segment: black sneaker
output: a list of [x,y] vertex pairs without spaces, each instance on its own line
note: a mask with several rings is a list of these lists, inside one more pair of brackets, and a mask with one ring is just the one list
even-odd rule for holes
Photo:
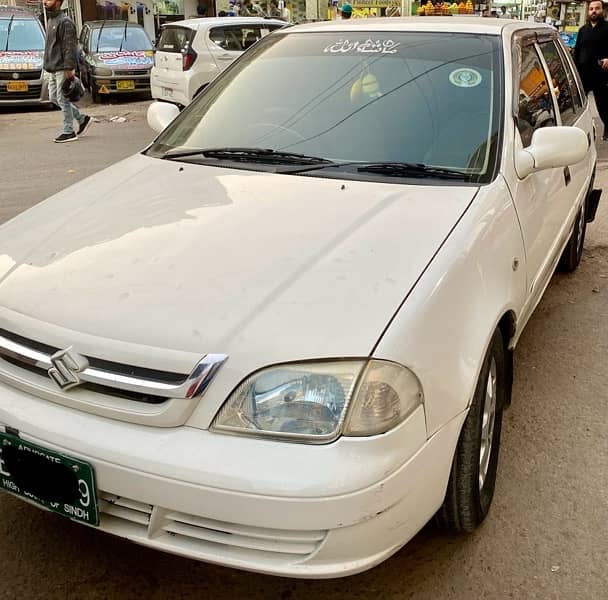
[[85,114],[83,122],[81,123],[77,132],[78,137],[79,136],[84,134],[88,128],[92,121],[91,117]]
[[67,142],[76,141],[78,138],[77,134],[74,132],[70,133],[63,133],[54,139],[54,142],[59,143],[63,143]]

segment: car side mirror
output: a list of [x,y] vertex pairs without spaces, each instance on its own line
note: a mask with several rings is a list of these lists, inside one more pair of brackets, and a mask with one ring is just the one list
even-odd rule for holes
[[519,178],[523,179],[533,172],[553,168],[564,167],[578,163],[586,156],[590,143],[585,132],[577,127],[569,126],[552,126],[538,129],[533,133],[531,143],[528,147],[515,149],[515,168]]
[[147,120],[148,124],[155,132],[159,133],[165,129],[175,118],[179,114],[179,110],[177,106],[164,102],[153,102],[149,107],[147,113]]

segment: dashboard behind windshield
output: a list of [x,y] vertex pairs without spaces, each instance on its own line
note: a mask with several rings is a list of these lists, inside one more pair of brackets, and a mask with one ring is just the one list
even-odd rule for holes
[[185,111],[158,139],[152,150],[162,152],[174,148],[217,148],[230,147],[267,148],[319,157],[338,162],[406,162],[459,170],[481,181],[490,179],[495,167],[499,126],[502,72],[498,37],[484,35],[406,32],[290,33],[274,33],[262,40],[239,60]]

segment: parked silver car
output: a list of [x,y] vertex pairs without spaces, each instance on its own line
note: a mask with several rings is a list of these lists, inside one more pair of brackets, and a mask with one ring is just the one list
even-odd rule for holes
[[24,8],[12,6],[0,6],[0,105],[41,104],[49,104],[47,85],[43,78],[42,69],[44,56],[45,38],[44,31],[38,18],[30,11]]
[[145,30],[139,24],[116,20],[117,21],[95,21],[85,23],[80,36],[78,59],[78,67],[83,84],[90,90],[93,101],[98,102],[101,96],[120,93],[150,92],[150,70],[153,64],[153,49],[152,44]]

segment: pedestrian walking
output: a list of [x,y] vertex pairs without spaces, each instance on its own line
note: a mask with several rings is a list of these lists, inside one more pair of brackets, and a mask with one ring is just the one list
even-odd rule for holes
[[593,92],[599,115],[604,125],[603,140],[608,140],[608,24],[604,19],[603,4],[602,0],[592,0],[588,7],[588,19],[586,24],[579,30],[573,53],[574,60],[578,69],[586,93]]
[[[91,117],[80,112],[77,107],[65,97],[62,91],[65,79],[70,80],[75,77],[77,46],[76,28],[74,22],[61,10],[62,0],[43,0],[47,15],[47,33],[43,68],[48,82],[50,99],[61,108],[63,115],[63,132],[53,140],[57,143],[63,143],[77,140],[79,135],[83,134],[91,123]],[[74,131],[74,120],[78,125],[78,130]]]

